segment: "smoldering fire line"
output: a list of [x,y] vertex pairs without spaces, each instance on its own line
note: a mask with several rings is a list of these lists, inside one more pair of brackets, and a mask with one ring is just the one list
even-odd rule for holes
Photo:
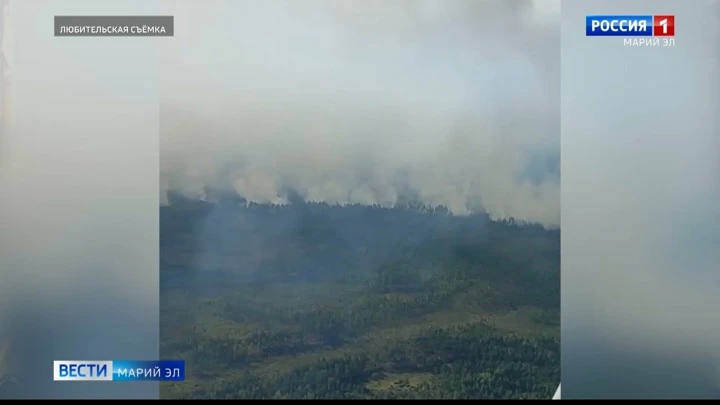
[[[393,207],[409,195],[426,205],[447,207],[457,215],[483,210],[495,218],[513,218],[552,226],[559,225],[559,76],[559,14],[553,1],[479,2],[475,1],[369,2],[351,7],[321,7],[323,0],[300,6],[279,0],[258,5],[252,2],[229,2],[220,7],[201,6],[191,2],[178,2],[173,10],[177,23],[206,28],[184,36],[181,32],[164,50],[161,64],[162,100],[161,195],[172,189],[202,198],[205,187],[229,188],[250,201],[283,204],[283,188],[291,188],[311,202],[376,204]],[[210,44],[227,52],[212,51],[198,44]]]

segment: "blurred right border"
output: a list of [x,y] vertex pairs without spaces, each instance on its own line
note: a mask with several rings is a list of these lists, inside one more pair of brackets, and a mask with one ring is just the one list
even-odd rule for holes
[[[617,0],[607,1],[563,0],[562,11],[562,398],[720,398],[720,248],[720,48],[720,0],[702,1],[658,0]],[[636,47],[624,45],[622,37],[585,37],[586,15],[651,15],[676,15],[675,47]]]

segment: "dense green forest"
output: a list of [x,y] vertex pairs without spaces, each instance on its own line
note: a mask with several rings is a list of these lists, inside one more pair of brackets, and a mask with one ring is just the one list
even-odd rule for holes
[[162,384],[163,398],[550,398],[559,382],[560,353],[559,342],[559,231],[508,221],[492,221],[485,215],[453,216],[446,209],[409,205],[390,208],[357,205],[343,206],[298,201],[282,206],[250,204],[236,197],[225,197],[212,204],[174,196],[170,206],[161,208],[161,358],[186,360],[187,382]]

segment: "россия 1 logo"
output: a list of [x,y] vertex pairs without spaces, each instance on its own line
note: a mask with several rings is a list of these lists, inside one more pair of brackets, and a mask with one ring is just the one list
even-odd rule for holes
[[593,16],[586,16],[586,36],[599,36],[622,37],[624,46],[641,47],[671,47],[675,46],[675,15],[595,15]]

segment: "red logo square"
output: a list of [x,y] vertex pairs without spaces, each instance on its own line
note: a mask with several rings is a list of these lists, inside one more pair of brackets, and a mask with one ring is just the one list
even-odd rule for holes
[[675,35],[675,19],[674,15],[655,15],[653,18],[653,36],[658,36],[669,37]]

